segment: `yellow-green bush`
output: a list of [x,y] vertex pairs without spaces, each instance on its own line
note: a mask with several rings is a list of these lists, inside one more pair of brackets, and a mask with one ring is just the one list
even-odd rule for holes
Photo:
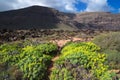
[[[17,63],[16,64],[20,69],[23,73],[24,75],[23,74],[23,79],[27,80],[25,79],[33,80],[33,79],[37,80],[48,79],[47,75],[48,77],[47,69],[51,62],[51,56],[47,55],[46,55],[35,49],[32,50],[29,46],[28,46],[25,48],[24,49],[25,51],[24,51],[21,53],[25,55],[21,55],[20,57],[24,58],[22,59]],[[30,52],[29,50],[30,48],[31,50]],[[28,50],[27,52],[26,49],[27,48],[27,50]],[[29,47],[29,49],[28,48]]]
[[31,43],[28,44],[24,43],[12,43],[8,44],[4,44],[0,46],[0,71],[1,71],[0,75],[0,79],[3,80],[7,79],[8,80],[19,80],[17,79],[26,80],[44,80],[42,79],[47,80],[48,78],[48,71],[47,71],[49,66],[51,62],[51,57],[52,59],[53,55],[55,55],[57,50],[57,46],[51,43],[46,43],[34,45]]
[[45,44],[37,45],[36,48],[38,50],[45,54],[49,55],[53,55],[53,56],[57,54],[58,48],[56,44],[51,43],[47,43]]
[[99,47],[94,44],[90,42],[85,43],[85,42],[81,43],[72,43],[67,45],[62,49],[60,57],[56,62],[55,60],[54,69],[52,71],[50,78],[52,80],[85,80],[83,79],[97,80],[95,79],[101,80],[101,76],[104,77],[104,73],[107,72],[107,67],[109,67],[105,65],[105,61],[106,59],[105,54],[102,54],[98,52],[100,49]]

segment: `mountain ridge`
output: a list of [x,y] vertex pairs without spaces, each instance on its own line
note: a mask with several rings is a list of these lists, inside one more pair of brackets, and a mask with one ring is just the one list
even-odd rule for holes
[[61,12],[53,8],[38,6],[29,6],[31,7],[21,8],[23,9],[12,10],[8,11],[0,12],[0,29],[29,29],[33,28],[46,29],[56,29],[71,30],[88,29],[93,29],[97,30],[101,29],[106,30],[120,30],[120,14],[114,14],[107,12],[93,12],[75,13],[69,13]]

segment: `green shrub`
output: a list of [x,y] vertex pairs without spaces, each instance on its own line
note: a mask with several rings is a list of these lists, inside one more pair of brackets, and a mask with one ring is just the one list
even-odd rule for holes
[[21,43],[17,43],[11,44],[12,43],[8,44],[4,44],[0,46],[0,64],[4,63],[5,64],[8,66],[12,64],[12,65],[18,62],[18,57],[22,51],[23,45]]
[[50,79],[53,80],[82,80],[87,79],[94,80],[98,79],[100,80],[102,75],[103,77],[104,75],[104,73],[107,72],[107,67],[109,67],[104,64],[106,59],[105,56],[105,54],[101,54],[97,52],[101,49],[99,47],[94,44],[90,42],[85,43],[85,42],[82,43],[72,43],[64,47],[61,52],[60,58],[56,61],[55,60],[54,69],[53,68],[52,72],[50,76]]
[[58,50],[58,49],[57,45],[56,45],[52,43],[45,43],[47,44],[43,44],[36,46],[36,49],[45,54],[50,55],[56,55]]
[[21,53],[28,56],[23,56],[25,57],[16,64],[24,74],[23,78],[26,80],[26,79],[33,80],[33,79],[38,80],[46,79],[48,74],[47,71],[47,69],[50,64],[51,60],[51,56],[47,55],[45,55],[42,53],[34,49],[30,51],[29,52],[29,48],[27,52],[26,50]]
[[57,50],[57,46],[51,43],[37,44],[28,43],[24,42],[26,43],[19,43],[21,44],[16,43],[4,44],[0,46],[0,71],[1,71],[0,75],[0,79],[5,80],[5,79],[10,80],[19,80],[17,79],[26,80],[43,80],[43,79],[47,80],[48,78],[48,71],[47,71],[49,66],[51,62],[51,58],[57,53],[55,53]]
[[[100,48],[94,44],[90,42],[86,43],[87,42],[79,43],[75,42],[77,43],[71,43],[67,45],[62,49],[61,53],[64,55],[68,53],[68,54],[71,53],[75,52],[76,53],[82,51],[86,51],[95,52],[100,50]],[[71,51],[73,52],[70,52]]]
[[22,51],[23,46],[22,45],[21,43],[13,43],[15,44],[11,43],[9,44],[4,44],[0,46],[0,71],[1,71],[0,75],[0,79],[4,80],[5,79],[9,77],[9,80],[10,80],[14,79],[8,76],[9,74],[8,70],[10,69],[12,65],[14,65],[19,62],[19,59],[18,58],[20,54]]

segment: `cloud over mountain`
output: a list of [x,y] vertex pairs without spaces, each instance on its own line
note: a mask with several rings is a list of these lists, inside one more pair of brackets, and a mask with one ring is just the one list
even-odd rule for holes
[[97,12],[104,11],[102,12],[106,11],[104,12],[109,11],[110,11],[110,6],[108,4],[107,0],[81,0],[82,2],[87,4],[87,6],[85,10],[85,11],[90,12]]
[[110,9],[110,8],[108,4],[107,0],[0,0],[0,11],[10,10],[13,9],[17,9],[30,6],[35,5],[45,6],[55,8],[61,11],[75,12],[79,11],[79,9],[77,6],[76,8],[76,4],[82,5],[79,3],[82,2],[86,4],[87,5],[86,9],[83,10],[86,11],[90,12],[101,11],[109,11]]
[[69,12],[77,11],[77,8],[75,7],[75,3],[76,5],[79,0],[33,0],[35,1],[31,0],[6,0],[2,1],[4,0],[0,1],[0,11],[12,9],[16,9],[30,6],[35,5],[45,6],[54,8],[58,9],[62,11],[71,11]]

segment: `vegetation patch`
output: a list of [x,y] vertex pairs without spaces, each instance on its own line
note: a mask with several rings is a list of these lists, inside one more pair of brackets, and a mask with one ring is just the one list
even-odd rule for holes
[[0,79],[3,80],[43,80],[43,79],[47,80],[48,78],[48,68],[51,63],[51,58],[56,54],[57,50],[57,46],[51,43],[46,43],[34,45],[31,42],[30,44],[25,42],[26,43],[18,43],[4,44],[0,46],[0,71],[1,71],[0,75]]
[[[105,54],[101,52],[103,49],[101,50],[98,46],[91,42],[70,42],[65,45],[64,46],[61,51],[61,53],[58,57],[58,58],[53,61],[53,64],[52,61],[54,59],[58,52],[58,46],[52,43],[42,43],[27,41],[23,42],[20,42],[8,43],[0,45],[0,79],[3,80],[117,80],[116,75],[108,71],[108,67],[106,64],[106,60],[112,61],[113,59],[114,58],[108,58],[108,54]],[[120,59],[115,57],[114,57],[115,60]],[[49,73],[50,71],[51,69],[51,73]],[[53,66],[50,65],[54,64],[53,65]],[[115,55],[118,56],[120,55]],[[109,56],[110,57],[110,53]],[[106,58],[107,56],[107,60]]]
[[106,53],[107,57],[107,60],[110,67],[110,69],[120,69],[120,32],[110,32],[112,33],[102,34],[96,37],[94,37],[96,38],[92,41],[99,46],[100,46],[101,50],[101,52]]
[[[104,54],[99,53],[100,48],[94,44],[90,42],[85,43],[85,42],[81,43],[70,43],[68,44],[62,49],[60,57],[57,61],[55,61],[54,67],[50,76],[50,80],[110,80],[112,79],[112,75],[109,73],[108,72],[108,67],[109,66],[105,65],[106,55]],[[106,78],[106,75],[110,75],[108,76]]]

